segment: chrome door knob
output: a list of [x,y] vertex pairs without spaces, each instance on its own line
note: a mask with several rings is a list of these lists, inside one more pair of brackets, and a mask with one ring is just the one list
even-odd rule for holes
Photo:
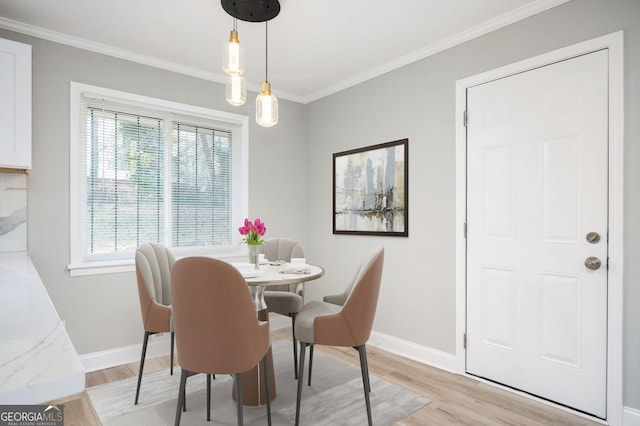
[[596,270],[600,268],[601,266],[601,260],[596,257],[587,257],[584,263],[587,268],[591,270]]
[[586,235],[586,239],[588,243],[594,244],[598,243],[600,240],[600,235],[596,232],[590,232]]

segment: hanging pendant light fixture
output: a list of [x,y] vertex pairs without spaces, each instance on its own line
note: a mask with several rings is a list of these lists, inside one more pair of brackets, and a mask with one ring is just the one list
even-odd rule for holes
[[243,104],[247,101],[246,80],[242,75],[245,70],[245,65],[244,48],[239,41],[237,29],[237,19],[234,15],[234,28],[230,32],[230,37],[228,41],[224,46],[223,63],[223,69],[228,75],[226,82],[226,99],[231,105],[238,106]]
[[278,0],[221,0],[222,8],[234,18],[234,28],[231,32],[229,41],[225,46],[223,61],[223,68],[228,75],[226,82],[226,100],[233,105],[243,105],[246,101],[246,81],[243,76],[244,70],[244,55],[243,48],[239,42],[236,25],[237,19],[249,22],[265,22],[265,80],[262,84],[262,89],[256,100],[256,122],[262,126],[269,127],[278,123],[278,102],[276,97],[272,94],[271,85],[268,79],[268,63],[267,59],[268,49],[268,33],[267,22],[277,16],[280,11],[280,4]]
[[242,105],[246,103],[247,97],[246,79],[241,75],[229,75],[226,79],[226,99],[231,105],[238,106]]
[[278,121],[278,101],[275,95],[272,94],[270,82],[268,80],[268,21],[265,21],[265,80],[262,84],[262,90],[256,99],[256,122],[263,127],[270,127],[276,125]]
[[234,18],[234,28],[230,32],[230,37],[228,41],[224,46],[223,64],[223,68],[226,73],[230,75],[240,75],[244,73],[245,69],[244,49],[241,45],[238,37],[237,26],[237,19]]

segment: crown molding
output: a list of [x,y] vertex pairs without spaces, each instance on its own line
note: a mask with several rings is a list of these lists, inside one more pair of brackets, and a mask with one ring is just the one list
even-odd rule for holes
[[[278,91],[279,98],[303,104],[307,104],[392,71],[498,29],[565,3],[572,0],[539,0],[492,19],[453,36],[406,55],[319,91],[313,93],[307,96],[303,96],[283,91]],[[93,52],[201,79],[221,84],[226,84],[226,76],[196,68],[190,67],[123,49],[85,39],[0,17],[0,28],[9,30],[47,40]],[[247,89],[258,94],[261,90],[261,84],[248,83]]]
[[309,103],[359,84],[438,53],[501,28],[565,3],[572,0],[541,0],[529,4],[482,23],[476,26],[418,50],[360,74],[316,92],[304,98],[304,104]]
[[[226,84],[226,75],[211,72],[196,68],[186,66],[154,57],[143,55],[138,53],[85,39],[31,25],[1,17],[0,18],[0,28],[5,29],[65,45],[141,64],[221,84]],[[278,90],[278,97],[303,104],[303,97]],[[247,89],[256,93],[260,93],[262,85],[247,83]]]

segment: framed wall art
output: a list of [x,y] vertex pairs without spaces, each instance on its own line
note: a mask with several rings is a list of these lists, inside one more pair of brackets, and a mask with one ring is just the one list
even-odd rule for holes
[[408,139],[394,141],[333,154],[333,234],[343,234],[393,236],[408,237]]

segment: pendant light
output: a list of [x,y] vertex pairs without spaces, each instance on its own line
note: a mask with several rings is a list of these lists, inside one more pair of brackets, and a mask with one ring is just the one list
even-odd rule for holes
[[265,22],[265,80],[262,84],[262,90],[256,99],[256,122],[263,127],[270,127],[276,125],[278,121],[278,99],[272,94],[270,82],[268,80],[268,19]]
[[245,65],[244,48],[239,41],[237,29],[237,19],[234,15],[234,28],[230,32],[230,37],[228,42],[224,44],[223,67],[228,76],[226,80],[226,99],[231,105],[238,106],[244,104],[247,98],[246,84],[246,80],[242,75],[245,70]]
[[239,106],[244,104],[247,100],[247,96],[246,79],[241,75],[228,75],[226,79],[226,99],[228,103],[235,106]]
[[266,23],[277,16],[281,10],[279,0],[221,0],[222,9],[234,18],[234,27],[230,35],[229,42],[225,45],[223,61],[223,68],[228,76],[226,80],[226,100],[233,105],[243,105],[246,101],[246,81],[243,76],[244,70],[244,51],[239,42],[236,25],[238,19],[248,22],[265,22],[265,80],[262,84],[262,92],[256,99],[256,121],[260,126],[268,127],[276,125],[278,121],[278,99],[272,94],[270,82],[268,80],[268,63],[267,59],[268,51],[268,28]]

